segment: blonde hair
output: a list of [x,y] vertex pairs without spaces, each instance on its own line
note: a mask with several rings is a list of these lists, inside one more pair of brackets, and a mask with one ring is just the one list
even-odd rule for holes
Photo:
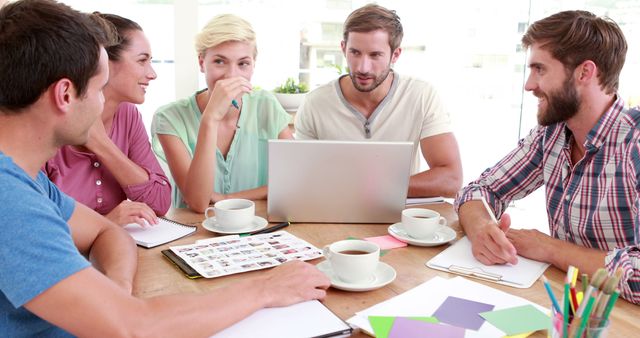
[[211,48],[230,41],[251,43],[254,47],[254,53],[253,57],[256,58],[257,54],[257,49],[256,36],[251,24],[247,21],[233,14],[223,14],[214,17],[208,22],[201,32],[196,35],[195,45],[198,55],[204,55],[207,49]]

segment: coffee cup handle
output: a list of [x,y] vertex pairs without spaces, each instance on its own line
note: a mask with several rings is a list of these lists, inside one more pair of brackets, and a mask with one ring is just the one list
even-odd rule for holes
[[447,222],[446,218],[445,218],[441,216],[439,220],[439,224],[442,226],[446,226],[447,224]]
[[209,216],[209,214],[210,210],[211,212],[212,210],[215,215],[215,208],[214,207],[210,207],[206,208],[204,212],[205,218],[209,218],[212,216]]
[[331,251],[330,253],[329,245],[325,245],[327,246],[324,246],[322,250],[323,250],[323,254],[324,256],[327,260],[331,258],[330,257]]

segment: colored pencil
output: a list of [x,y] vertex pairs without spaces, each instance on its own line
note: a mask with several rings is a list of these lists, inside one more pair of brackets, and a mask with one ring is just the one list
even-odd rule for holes
[[569,302],[570,293],[569,288],[570,290],[569,282],[568,278],[565,282],[564,287],[564,295],[563,299],[564,303],[563,320],[563,338],[567,338],[568,336],[569,322],[570,300]]
[[551,289],[549,282],[546,277],[542,274],[541,278],[544,286],[551,300],[552,304],[556,312],[562,314],[562,309],[561,311],[560,306],[552,290]]

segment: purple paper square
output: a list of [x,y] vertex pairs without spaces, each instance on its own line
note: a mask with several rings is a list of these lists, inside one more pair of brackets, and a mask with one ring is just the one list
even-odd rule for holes
[[430,323],[402,317],[397,317],[394,322],[387,338],[438,338],[442,337],[453,338],[463,338],[465,334],[465,329],[463,328],[442,324]]
[[494,305],[472,301],[460,298],[449,296],[435,312],[433,316],[442,322],[455,326],[462,327],[474,330],[478,330],[486,320],[478,314],[480,313],[490,311],[494,308]]

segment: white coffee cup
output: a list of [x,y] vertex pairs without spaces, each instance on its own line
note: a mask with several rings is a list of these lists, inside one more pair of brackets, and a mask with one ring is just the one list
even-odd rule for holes
[[213,211],[215,215],[215,220],[218,227],[225,230],[233,230],[249,226],[253,223],[255,215],[255,204],[253,201],[245,199],[226,199],[215,203],[213,207],[210,207],[205,210],[205,222],[214,216],[210,216],[210,212]]
[[403,227],[409,236],[418,239],[425,239],[431,237],[438,229],[447,224],[447,220],[437,212],[429,209],[419,208],[409,208],[402,211],[402,214],[401,218]]
[[362,240],[341,240],[323,248],[325,258],[331,263],[332,269],[336,276],[343,281],[349,283],[366,283],[374,281],[375,277],[375,272],[378,266],[380,251],[380,247],[375,243]]

